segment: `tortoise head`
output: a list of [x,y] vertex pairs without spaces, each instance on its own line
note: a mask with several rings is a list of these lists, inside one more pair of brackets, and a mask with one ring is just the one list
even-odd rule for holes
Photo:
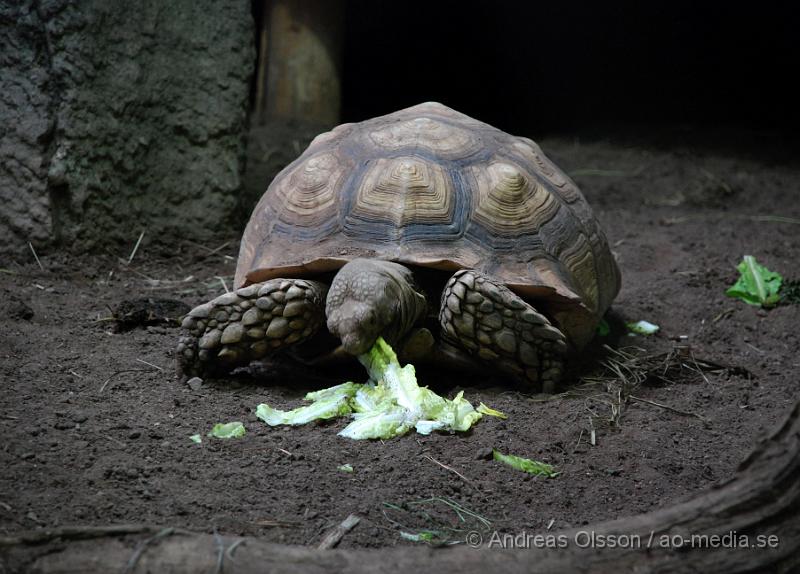
[[342,267],[333,280],[327,297],[326,310],[328,331],[340,338],[344,350],[353,355],[366,354],[380,335],[392,343],[407,333],[425,311],[425,298],[415,289],[410,271],[402,265],[390,262],[364,259],[356,259]]

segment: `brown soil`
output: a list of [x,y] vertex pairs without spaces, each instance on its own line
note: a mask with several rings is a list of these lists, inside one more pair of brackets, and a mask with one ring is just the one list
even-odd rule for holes
[[[166,323],[116,333],[105,319],[121,300],[144,297],[173,298],[194,306],[222,292],[221,276],[230,286],[235,264],[236,241],[213,254],[186,244],[164,253],[144,243],[130,266],[117,257],[40,254],[44,272],[32,261],[8,265],[0,272],[2,385],[0,396],[0,533],[57,526],[145,522],[200,531],[255,535],[274,542],[313,544],[351,513],[361,514],[362,522],[342,539],[341,548],[407,545],[398,533],[448,524],[454,528],[481,529],[476,522],[460,524],[444,504],[402,505],[435,497],[447,498],[491,521],[491,530],[534,533],[634,514],[671,504],[728,477],[758,437],[784,416],[797,394],[800,307],[785,305],[766,312],[726,297],[724,291],[736,278],[735,264],[747,253],[790,279],[800,276],[799,225],[758,216],[800,217],[800,170],[735,152],[715,153],[697,149],[549,140],[542,147],[578,182],[596,211],[619,258],[624,285],[611,314],[615,321],[646,319],[662,327],[653,337],[620,335],[601,342],[659,352],[688,343],[697,357],[746,369],[715,372],[636,390],[637,397],[703,417],[689,416],[640,401],[624,401],[617,427],[598,424],[611,415],[613,395],[529,397],[495,383],[455,375],[435,388],[452,395],[458,383],[473,404],[481,401],[510,415],[507,421],[486,417],[467,435],[410,435],[390,441],[355,442],[335,436],[346,420],[298,428],[268,428],[252,414],[260,401],[284,408],[298,405],[303,393],[321,383],[311,375],[265,369],[208,382],[195,391],[176,379],[172,352],[179,333]],[[551,463],[562,473],[551,479],[533,477],[482,457],[491,448]],[[188,436],[207,433],[214,422],[240,420],[248,427],[245,438],[194,444]],[[598,368],[596,362],[585,361],[571,381]],[[597,444],[588,444],[593,411]],[[346,462],[354,467],[352,475],[336,469]],[[430,509],[431,522],[413,508]],[[433,460],[462,473],[466,481]]]

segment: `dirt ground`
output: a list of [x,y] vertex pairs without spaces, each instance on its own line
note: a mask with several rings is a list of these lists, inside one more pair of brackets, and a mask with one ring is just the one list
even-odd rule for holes
[[[696,357],[735,368],[700,374],[689,372],[673,381],[643,386],[621,403],[598,387],[550,397],[524,395],[495,381],[481,381],[457,374],[433,386],[450,397],[461,388],[472,403],[483,402],[508,414],[508,421],[485,417],[467,435],[410,435],[389,441],[356,442],[336,436],[346,420],[297,428],[269,428],[252,414],[259,402],[285,408],[297,406],[306,391],[326,383],[308,374],[264,368],[191,388],[176,378],[173,355],[178,329],[159,325],[117,333],[106,319],[121,300],[142,297],[170,298],[196,305],[223,292],[222,281],[231,284],[238,242],[200,247],[186,243],[164,251],[145,240],[128,266],[130,251],[73,257],[61,252],[41,254],[42,271],[32,258],[0,268],[0,377],[0,534],[65,525],[150,523],[198,531],[257,536],[269,541],[312,546],[352,512],[363,519],[341,542],[340,548],[414,545],[399,533],[442,528],[456,541],[468,530],[535,533],[640,513],[674,503],[730,476],[756,439],[782,417],[798,394],[800,307],[785,304],[767,312],[725,297],[724,291],[736,278],[735,266],[745,253],[788,278],[800,278],[800,171],[781,156],[738,149],[696,144],[695,134],[687,133],[680,142],[552,139],[540,142],[552,159],[575,178],[601,221],[620,262],[624,286],[612,309],[612,323],[644,319],[662,326],[652,337],[620,335],[598,340],[566,383],[597,371],[602,342],[654,354],[688,344]],[[535,478],[484,457],[491,448],[551,463],[561,473],[555,478]],[[206,434],[214,423],[241,420],[248,430],[243,439],[190,442],[189,435]],[[463,523],[444,499],[486,519],[490,526],[465,513]],[[603,423],[619,409],[617,425]],[[352,464],[352,474],[336,470],[342,464]]]

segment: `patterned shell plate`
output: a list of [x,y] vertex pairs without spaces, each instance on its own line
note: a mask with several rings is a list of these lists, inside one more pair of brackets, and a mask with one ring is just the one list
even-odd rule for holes
[[335,270],[356,257],[375,258],[451,271],[472,267],[497,278],[523,297],[546,301],[550,312],[578,345],[589,339],[596,323],[620,289],[619,270],[592,212],[576,185],[544,155],[538,145],[530,139],[512,136],[440,104],[426,103],[356,124],[344,124],[318,136],[305,152],[275,178],[254,210],[242,240],[235,280],[238,287],[276,277],[308,277],[319,272]]

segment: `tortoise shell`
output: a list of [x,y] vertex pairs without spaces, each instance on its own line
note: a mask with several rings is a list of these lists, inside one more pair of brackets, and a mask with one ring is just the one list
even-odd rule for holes
[[374,258],[453,272],[463,268],[474,268],[494,277],[550,315],[578,349],[592,337],[597,322],[620,289],[620,275],[606,239],[584,197],[573,182],[547,158],[532,140],[510,135],[438,103],[425,103],[360,123],[341,125],[316,137],[305,152],[274,179],[253,212],[242,239],[235,280],[238,287],[277,277],[306,277],[337,269],[353,258]]

